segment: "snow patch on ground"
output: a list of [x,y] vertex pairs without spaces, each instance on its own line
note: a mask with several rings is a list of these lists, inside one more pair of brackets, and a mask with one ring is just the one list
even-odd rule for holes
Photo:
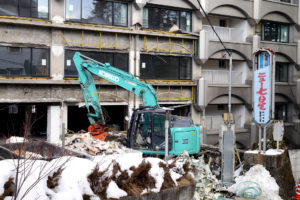
[[[279,151],[278,151],[275,149],[270,149],[268,150],[264,153],[265,152],[261,151],[261,154],[266,155],[281,155],[284,151],[285,150],[279,149]],[[259,150],[249,150],[244,153],[259,154]]]
[[122,197],[127,196],[127,193],[123,190],[120,189],[115,182],[116,181],[111,181],[108,186],[107,191],[107,198],[113,198],[118,199]]
[[238,176],[235,180],[236,183],[229,188],[229,191],[234,192],[236,192],[237,187],[243,182],[248,181],[256,182],[260,185],[262,192],[260,196],[255,199],[260,200],[281,200],[281,198],[279,195],[279,187],[276,182],[275,180],[265,168],[261,165],[255,165],[243,176]]
[[26,138],[15,136],[13,136],[11,137],[6,140],[6,144],[15,143],[19,143],[28,142],[28,140],[24,139]]
[[[160,192],[162,186],[164,181],[165,172],[163,167],[160,167],[160,163],[167,164],[163,159],[149,157],[143,158],[142,153],[125,147],[116,142],[105,142],[94,139],[87,134],[81,134],[70,138],[66,139],[66,148],[73,149],[87,153],[92,151],[96,156],[90,156],[90,160],[81,158],[65,156],[60,158],[49,161],[41,160],[32,160],[30,159],[20,160],[24,165],[24,167],[32,170],[27,170],[27,174],[21,174],[24,172],[19,172],[19,177],[29,177],[24,183],[17,199],[22,199],[22,195],[24,200],[40,199],[43,200],[49,199],[54,200],[68,199],[77,200],[81,200],[84,195],[89,195],[92,200],[101,200],[94,193],[91,188],[87,178],[96,167],[102,172],[106,171],[103,176],[108,177],[112,176],[113,169],[116,164],[120,165],[120,170],[128,173],[129,177],[132,175],[134,168],[138,168],[141,162],[150,163],[151,167],[148,173],[155,181],[155,187],[151,189],[149,187],[141,191],[141,195],[150,192]],[[4,190],[3,187],[10,177],[14,178],[16,174],[16,164],[17,160],[2,160],[0,163],[1,174],[0,172],[0,196]],[[106,191],[107,198],[118,198],[129,195],[124,190],[120,189],[115,181],[111,180]],[[47,183],[48,177],[53,175],[60,166],[63,169],[58,182],[58,186],[53,189],[47,188]],[[175,169],[169,169],[171,177],[175,184],[178,185],[176,180],[185,174],[184,170],[180,168],[185,162],[181,162]],[[116,177],[120,176],[120,171],[117,172]],[[34,185],[33,189],[30,188]]]

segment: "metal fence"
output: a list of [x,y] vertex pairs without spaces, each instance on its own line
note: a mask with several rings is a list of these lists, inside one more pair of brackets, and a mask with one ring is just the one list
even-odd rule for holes
[[[228,84],[228,76],[229,71],[225,70],[202,70],[202,75],[208,82],[208,84]],[[232,84],[242,84],[242,74],[244,73],[237,71],[232,71]]]
[[[246,38],[244,36],[244,31],[246,30],[239,28],[233,28],[225,27],[213,26],[215,30],[218,34],[221,39],[225,41],[239,41],[244,42]],[[208,31],[209,37],[209,39],[216,40],[218,39],[216,35],[212,29],[211,26],[207,25],[203,25],[203,29],[207,31]]]

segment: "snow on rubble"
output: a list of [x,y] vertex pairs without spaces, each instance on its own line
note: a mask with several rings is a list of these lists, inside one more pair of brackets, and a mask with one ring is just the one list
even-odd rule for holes
[[240,184],[247,182],[252,182],[257,183],[260,187],[262,192],[260,196],[256,197],[257,200],[281,200],[281,198],[279,195],[279,187],[276,182],[275,180],[265,168],[261,165],[256,165],[252,167],[245,174],[244,176],[240,176],[236,177],[235,181],[236,183],[229,188],[229,191],[236,192],[236,191]]
[[[112,198],[117,199],[126,196],[137,196],[153,192],[158,192],[164,189],[182,185],[192,184],[193,180],[187,167],[183,167],[184,163],[180,165],[176,164],[177,160],[167,163],[163,159],[149,157],[143,158],[142,153],[125,147],[116,142],[105,142],[93,139],[89,134],[76,134],[66,139],[66,148],[89,154],[91,159],[86,159],[75,157],[64,156],[50,161],[26,159],[20,161],[23,169],[29,169],[19,171],[19,177],[29,177],[26,179],[19,178],[18,186],[21,186],[17,199],[23,199],[27,200],[38,199],[43,200],[49,199],[53,200],[70,199],[82,199],[87,198],[95,200]],[[18,160],[9,159],[0,161],[0,166],[1,170],[0,177],[0,196],[6,194],[4,200],[12,199],[12,193],[7,193],[7,185],[14,185],[16,174]]]

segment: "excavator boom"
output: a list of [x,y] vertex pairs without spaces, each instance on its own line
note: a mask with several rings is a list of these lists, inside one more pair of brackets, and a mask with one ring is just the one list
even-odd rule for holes
[[94,81],[93,75],[103,78],[133,93],[143,100],[144,107],[150,107],[155,108],[159,107],[157,100],[155,91],[151,85],[141,81],[137,78],[131,74],[116,68],[107,63],[104,64],[85,56],[78,52],[76,52],[73,57],[74,62],[78,72],[78,80],[81,86],[83,95],[88,112],[88,118],[91,125],[88,131],[95,135],[102,135],[99,139],[104,140],[106,134],[104,130],[105,123],[105,119],[103,114],[99,100],[98,95]]

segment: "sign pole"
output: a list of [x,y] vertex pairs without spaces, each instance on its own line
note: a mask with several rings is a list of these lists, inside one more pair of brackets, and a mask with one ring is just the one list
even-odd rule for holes
[[266,150],[266,126],[263,126],[263,135],[264,139],[263,144],[263,151],[265,154]]
[[168,137],[169,135],[168,136],[169,126],[169,113],[167,109],[166,112],[165,118],[166,116],[165,123],[165,160],[167,160],[168,156],[169,146],[168,142],[169,144],[168,140],[169,141]]
[[259,127],[259,153],[261,153],[261,148],[262,150],[261,145],[261,126],[257,126]]
[[231,95],[232,85],[231,87],[232,81],[232,52],[230,52],[229,65],[229,76],[228,85],[229,83],[228,88],[228,111],[229,119],[228,128],[230,131],[231,127]]

